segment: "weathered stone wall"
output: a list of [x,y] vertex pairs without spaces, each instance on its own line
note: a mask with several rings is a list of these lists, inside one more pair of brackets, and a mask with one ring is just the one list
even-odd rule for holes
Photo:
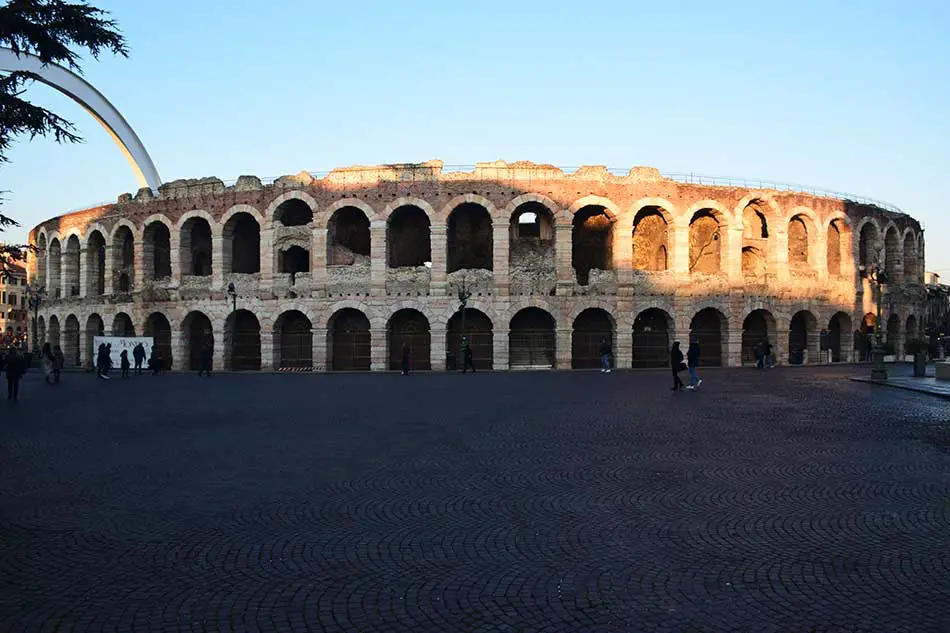
[[[266,185],[247,175],[231,187],[214,178],[169,182],[157,192],[143,190],[107,205],[51,219],[32,229],[31,240],[41,251],[29,263],[31,281],[43,281],[53,291],[41,311],[44,324],[78,318],[82,333],[101,316],[107,328],[119,314],[127,314],[139,332],[150,314],[162,313],[171,325],[177,367],[184,367],[185,317],[199,310],[213,324],[216,356],[223,358],[225,320],[232,307],[225,293],[229,281],[236,284],[238,308],[252,311],[260,322],[263,365],[268,368],[279,361],[274,341],[276,318],[291,308],[305,314],[313,326],[314,364],[327,366],[327,328],[333,314],[344,306],[362,311],[371,324],[373,369],[386,366],[386,321],[399,309],[413,307],[429,319],[433,368],[444,365],[445,329],[457,306],[461,281],[472,294],[470,305],[493,322],[495,368],[508,367],[507,330],[514,315],[528,305],[546,310],[556,322],[557,366],[570,366],[571,323],[581,310],[595,307],[612,315],[618,366],[629,365],[635,316],[650,307],[664,310],[673,326],[671,335],[684,336],[695,312],[712,307],[721,315],[723,363],[738,364],[743,319],[750,310],[765,309],[774,317],[778,348],[785,344],[793,314],[806,309],[818,326],[827,327],[832,317],[852,328],[875,307],[868,282],[857,274],[860,229],[870,225],[877,238],[864,249],[896,272],[885,310],[906,319],[922,313],[923,234],[919,223],[905,215],[843,201],[790,192],[693,185],[666,180],[653,168],[634,168],[625,176],[612,175],[603,167],[585,167],[569,175],[550,165],[481,163],[470,173],[442,173],[438,160],[423,164],[339,169],[318,180],[303,172]],[[170,278],[155,278],[153,247],[144,230],[158,221],[170,233]],[[514,219],[525,209],[544,213],[540,238],[515,239]],[[280,254],[293,245],[309,252],[309,273],[281,273]],[[70,297],[66,279],[76,282],[75,253],[68,260],[65,246],[72,235],[80,241],[79,297]],[[420,265],[390,268],[386,251],[407,246],[419,252],[401,254]],[[95,259],[100,234],[106,247],[104,293],[99,292]],[[450,222],[460,207],[484,212],[490,223]],[[194,276],[192,260],[197,250],[210,251],[210,275]],[[404,227],[390,221],[394,210],[412,206],[415,221]],[[232,264],[255,250],[252,273],[233,273]],[[207,221],[212,237],[193,244],[192,226]],[[239,220],[252,229],[234,251],[234,230]],[[123,231],[132,235],[132,257],[122,258]],[[351,219],[341,229],[330,220],[343,208]],[[118,292],[118,278],[125,273],[131,291]],[[454,272],[449,259],[471,260]],[[633,230],[643,209],[655,210]],[[297,226],[285,227],[277,218],[293,218]],[[583,214],[579,236],[574,218]]]

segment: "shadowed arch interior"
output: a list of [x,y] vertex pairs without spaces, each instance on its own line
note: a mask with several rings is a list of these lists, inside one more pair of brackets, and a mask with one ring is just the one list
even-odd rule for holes
[[852,347],[852,334],[851,317],[847,313],[839,311],[833,315],[829,322],[829,341],[832,352],[832,362],[846,362],[850,360],[850,351]]
[[632,264],[634,269],[653,271],[662,271],[668,269],[668,225],[659,207],[652,206],[641,208],[635,216],[633,228]]
[[164,369],[170,368],[173,362],[172,341],[172,337],[171,326],[166,316],[160,312],[151,313],[145,322],[144,335],[153,338],[153,349],[163,364]]
[[671,337],[674,321],[668,313],[658,308],[650,308],[638,313],[633,325],[633,343],[632,368],[660,368],[669,366],[669,351],[671,344]]
[[410,352],[409,360],[410,370],[431,370],[430,352],[431,344],[429,321],[421,312],[413,309],[402,309],[392,315],[387,324],[387,333],[389,365],[389,370],[399,370],[401,366],[403,344],[408,345]]
[[180,246],[179,251],[181,274],[187,276],[197,276],[201,277],[212,276],[212,234],[210,225],[206,219],[201,217],[190,217],[182,226],[180,234]]
[[602,342],[606,341],[611,349],[613,362],[614,342],[614,326],[612,318],[605,310],[598,308],[586,308],[574,319],[572,335],[572,369],[593,369],[601,367],[601,355],[600,350]]
[[66,241],[66,246],[63,264],[63,272],[65,285],[64,294],[65,297],[78,297],[80,293],[80,276],[81,250],[79,238],[75,235],[71,235]]
[[590,284],[591,271],[596,270],[604,271],[613,269],[613,221],[605,207],[598,205],[586,205],[574,214],[572,234],[572,264],[579,285],[586,285]]
[[274,347],[277,354],[274,365],[280,369],[306,368],[313,368],[313,350],[312,323],[306,315],[297,310],[290,310],[281,314],[275,322],[275,340],[279,343]]
[[523,368],[555,368],[556,360],[555,352],[556,346],[555,321],[551,315],[543,309],[535,307],[529,307],[521,310],[511,319],[509,330],[509,364],[512,369]]
[[879,241],[879,234],[875,225],[869,222],[862,227],[859,234],[859,265],[868,266],[878,263]]
[[49,319],[47,338],[48,341],[52,347],[61,346],[61,336],[60,323],[58,317],[52,314]]
[[81,349],[80,336],[80,325],[78,319],[73,313],[67,316],[64,325],[63,350],[65,365],[71,367],[81,367],[80,353]]
[[920,283],[920,276],[918,270],[919,262],[917,248],[917,244],[912,233],[906,233],[903,243],[903,270],[905,283]]
[[113,238],[113,250],[114,254],[113,263],[113,284],[114,292],[125,293],[131,292],[133,288],[134,272],[134,237],[131,230],[126,226],[120,226]]
[[163,222],[155,221],[147,225],[143,233],[143,254],[144,276],[147,281],[171,278],[171,256],[170,233],[168,228]]
[[103,320],[100,315],[93,313],[87,319],[85,328],[84,355],[87,367],[94,365],[96,352],[94,342],[95,337],[101,337],[105,335],[105,328]]
[[105,279],[106,255],[106,247],[104,238],[101,232],[97,230],[93,230],[87,239],[86,258],[86,286],[87,296],[99,296],[105,294],[106,290]]
[[261,369],[262,362],[261,349],[260,323],[256,316],[248,310],[239,309],[231,313],[225,321],[225,368],[234,371],[256,371]]
[[250,213],[240,212],[233,215],[224,226],[223,233],[224,247],[223,251],[225,271],[242,274],[260,273],[260,227],[257,221]]
[[476,203],[463,203],[455,208],[449,216],[447,230],[447,273],[465,269],[476,269],[493,270],[493,237],[491,216],[486,208]]
[[808,229],[803,216],[798,215],[794,217],[789,221],[788,230],[788,262],[793,271],[797,268],[801,271],[801,268],[808,267],[810,263],[809,254],[809,242]]
[[[465,315],[464,334],[467,338],[472,352],[472,357],[474,365],[477,370],[493,370],[493,357],[494,353],[493,336],[493,324],[489,317],[479,310],[472,308],[466,308]],[[462,311],[456,311],[448,321],[446,335],[446,350],[454,354],[457,366],[462,367]]]
[[[695,337],[700,349],[700,366],[723,366],[723,341],[727,325],[725,317],[715,308],[705,308],[696,313],[690,323],[690,336]],[[681,341],[681,346],[687,349],[687,341]]]
[[136,335],[134,326],[132,321],[128,314],[121,312],[114,316],[112,325],[111,336],[123,337],[133,337]]
[[360,311],[353,308],[343,308],[334,314],[328,321],[328,349],[330,353],[329,365],[332,370],[339,371],[369,371],[371,367],[371,350],[370,323],[367,317]]
[[202,353],[207,345],[213,352],[214,346],[214,335],[212,325],[207,315],[198,311],[193,311],[186,316],[182,323],[182,329],[186,346],[185,355],[188,360],[188,369],[193,370],[200,370],[202,366]]
[[427,262],[431,262],[430,223],[426,214],[421,208],[411,205],[406,205],[394,210],[390,216],[387,227],[387,251],[388,267],[393,268],[422,266]]
[[712,274],[720,273],[721,268],[721,234],[719,221],[714,211],[710,209],[702,209],[693,214],[689,228],[689,273]]
[[802,309],[794,314],[789,324],[789,335],[788,344],[789,364],[818,363],[820,351],[820,334],[818,330],[816,317],[810,312]]
[[741,361],[743,365],[753,364],[757,361],[756,348],[766,341],[776,345],[776,323],[773,315],[768,310],[758,309],[749,313],[743,321],[741,348]]
[[328,222],[328,237],[327,260],[328,265],[335,266],[364,265],[367,269],[370,265],[371,245],[370,222],[363,210],[353,206],[345,206],[335,211]]
[[553,296],[556,291],[556,268],[555,247],[556,237],[554,217],[548,207],[536,201],[529,201],[518,206],[512,214],[509,227],[509,271],[510,291],[512,295],[532,295]]
[[291,198],[278,205],[274,212],[274,218],[275,222],[285,227],[300,226],[305,226],[313,221],[313,213],[309,205],[304,201],[298,198]]
[[842,274],[841,262],[842,264],[842,234],[838,220],[834,220],[829,224],[827,234],[826,255],[827,267],[829,276],[837,277]]
[[48,296],[53,299],[61,298],[62,272],[62,247],[58,238],[53,238],[50,242],[47,264],[48,270]]

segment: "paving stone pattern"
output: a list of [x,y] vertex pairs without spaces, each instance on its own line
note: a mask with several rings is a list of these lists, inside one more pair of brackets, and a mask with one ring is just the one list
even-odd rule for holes
[[670,393],[666,372],[379,375],[171,375],[105,382],[72,373],[55,389],[30,375],[16,409],[0,400],[0,631],[950,631],[950,408],[941,399],[849,381],[853,368],[824,369],[708,370],[702,392]]

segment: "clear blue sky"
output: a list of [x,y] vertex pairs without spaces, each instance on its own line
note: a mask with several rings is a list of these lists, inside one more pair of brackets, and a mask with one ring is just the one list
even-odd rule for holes
[[[360,163],[411,162],[439,158],[450,164],[522,159],[560,164],[652,165],[664,170],[779,180],[856,193],[892,202],[926,223],[928,268],[950,276],[947,203],[950,168],[950,3],[935,1],[664,2],[434,1],[273,2],[265,5],[247,0],[166,0],[162,3],[101,0],[96,5],[111,11],[129,40],[130,58],[86,62],[85,76],[117,106],[143,139],[164,180],[200,176],[279,175]],[[4,235],[8,241],[25,238],[26,228],[48,217],[137,189],[133,174],[105,132],[77,106],[47,87],[34,87],[29,95],[75,121],[87,142],[63,147],[48,140],[18,143],[0,174],[0,188],[12,190],[3,209],[25,225]]]

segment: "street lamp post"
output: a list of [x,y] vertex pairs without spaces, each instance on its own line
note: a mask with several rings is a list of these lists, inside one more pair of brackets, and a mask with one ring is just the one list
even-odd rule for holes
[[[228,297],[231,301],[232,305],[232,311],[229,320],[231,323],[230,328],[225,327],[225,352],[230,355],[230,366],[225,369],[233,369],[234,358],[235,327],[236,325],[234,315],[236,311],[236,304],[237,294],[236,287],[233,281],[229,281],[226,292]],[[228,358],[226,355],[225,359],[227,362]]]
[[877,262],[868,267],[860,266],[859,270],[862,276],[867,276],[876,294],[876,315],[874,337],[874,344],[872,350],[873,362],[871,372],[871,379],[877,381],[888,381],[888,374],[884,362],[884,357],[882,323],[882,307],[884,286],[889,282],[884,266]]
[[46,300],[46,295],[45,286],[41,286],[37,289],[27,285],[26,290],[29,308],[33,311],[33,320],[32,324],[33,334],[33,353],[36,354],[39,346],[38,335],[38,311],[41,305]]

